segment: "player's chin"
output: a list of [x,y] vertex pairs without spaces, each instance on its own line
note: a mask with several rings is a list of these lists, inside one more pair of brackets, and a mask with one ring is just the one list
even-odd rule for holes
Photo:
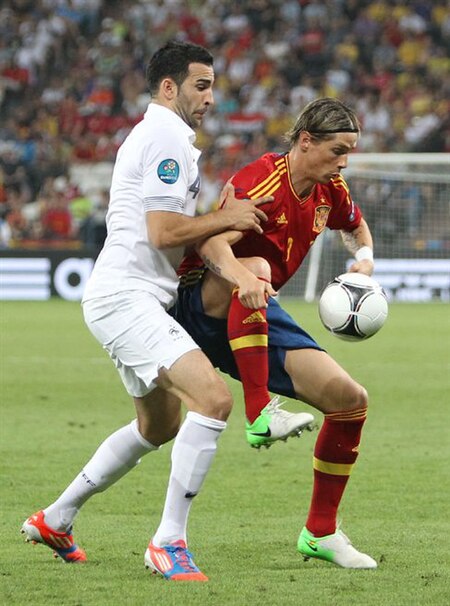
[[196,113],[198,114],[193,114],[192,119],[195,124],[196,128],[197,127],[201,126],[204,118],[204,114]]

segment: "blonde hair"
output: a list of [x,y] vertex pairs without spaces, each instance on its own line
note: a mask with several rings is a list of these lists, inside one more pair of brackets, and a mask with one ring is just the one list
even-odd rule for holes
[[336,133],[347,132],[360,133],[360,123],[354,111],[337,99],[327,97],[314,100],[306,105],[299,115],[294,125],[285,135],[285,139],[292,147],[298,140],[301,132],[306,131],[315,139],[320,140],[328,140],[333,138]]

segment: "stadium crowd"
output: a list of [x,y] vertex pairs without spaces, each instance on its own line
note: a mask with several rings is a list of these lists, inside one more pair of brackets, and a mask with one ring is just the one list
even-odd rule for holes
[[267,149],[283,149],[282,136],[304,104],[319,96],[336,96],[354,108],[362,121],[363,133],[357,150],[371,152],[450,152],[450,6],[448,0],[372,0],[242,0],[238,3],[227,0],[184,1],[178,0],[5,0],[0,11],[0,247],[39,244],[82,243],[99,247],[103,240],[108,191],[83,191],[83,184],[70,182],[70,165],[114,160],[116,151],[134,124],[140,119],[149,101],[144,74],[148,57],[169,38],[179,38],[204,45],[215,55],[215,110],[208,116],[197,142],[202,151],[202,202],[205,208],[214,202],[220,185],[240,167]]

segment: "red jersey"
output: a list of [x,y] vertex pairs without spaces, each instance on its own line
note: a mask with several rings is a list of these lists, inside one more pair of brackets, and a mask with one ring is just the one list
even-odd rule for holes
[[[236,197],[254,199],[264,196],[273,196],[274,200],[261,206],[268,218],[268,222],[262,222],[263,234],[258,234],[252,230],[247,231],[241,240],[232,246],[235,257],[246,257],[259,256],[265,258],[271,266],[273,287],[277,290],[281,288],[297,270],[317,237],[326,228],[351,231],[359,225],[362,216],[359,207],[352,201],[348,186],[341,175],[336,176],[326,184],[316,184],[310,194],[304,198],[300,198],[295,192],[290,179],[289,160],[286,154],[267,153],[232,176],[232,182],[235,188]],[[193,253],[183,259],[178,273],[182,275],[203,265],[197,254]]]

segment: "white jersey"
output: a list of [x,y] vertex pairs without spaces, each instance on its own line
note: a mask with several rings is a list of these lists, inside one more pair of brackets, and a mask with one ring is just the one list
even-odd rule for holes
[[150,103],[142,121],[135,126],[118,151],[111,184],[110,199],[106,220],[108,236],[85,288],[83,301],[124,291],[141,290],[153,293],[164,306],[171,305],[175,300],[178,283],[176,270],[184,252],[183,247],[161,250],[154,247],[149,240],[146,225],[146,211],[167,211],[194,216],[200,183],[198,165],[200,151],[194,147],[195,133],[177,114],[166,107]]

